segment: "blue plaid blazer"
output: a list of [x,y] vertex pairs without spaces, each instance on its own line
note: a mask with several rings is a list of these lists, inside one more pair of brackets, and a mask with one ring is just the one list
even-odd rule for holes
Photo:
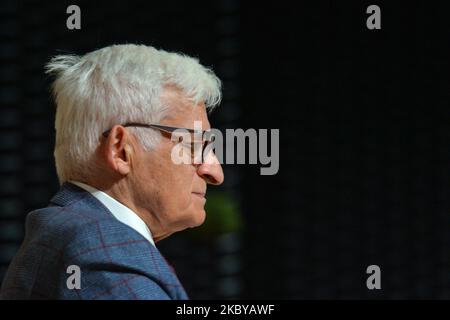
[[[30,212],[26,219],[26,231],[24,241],[10,265],[4,278],[0,292],[0,299],[159,299],[187,299],[187,296],[174,271],[161,254],[150,242],[133,229],[117,220],[105,206],[88,192],[66,181],[51,200],[48,207]],[[75,274],[68,266],[77,265],[80,271],[80,289],[73,288],[69,283],[75,283],[68,278]]]

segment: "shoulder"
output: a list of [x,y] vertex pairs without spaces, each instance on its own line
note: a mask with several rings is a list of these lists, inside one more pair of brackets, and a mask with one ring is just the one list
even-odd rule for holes
[[59,207],[61,206],[51,206],[33,211],[28,214],[26,218],[25,231],[25,243],[29,244],[38,242],[49,243],[53,243],[58,246],[63,246],[70,239],[83,231],[85,232],[93,229],[98,224],[113,219],[107,215],[101,215],[96,211],[74,204],[69,206]]
[[148,241],[134,230],[120,222],[105,209],[93,209],[82,204],[74,203],[63,207],[52,206],[37,210],[28,214],[26,222],[26,236],[24,244],[41,246],[54,251],[59,251],[62,256],[69,256],[75,252],[88,250],[92,250],[98,247],[104,249],[110,247],[131,245],[141,243],[151,245]]
[[[26,237],[23,244],[10,268],[5,296],[13,297],[12,292],[17,292],[18,297],[32,296],[57,297],[66,299],[130,298],[161,298],[176,297],[181,290],[178,282],[170,272],[158,250],[146,239],[133,229],[119,221],[108,212],[102,212],[102,209],[73,204],[69,207],[51,206],[28,213],[26,227]],[[66,283],[70,266],[77,266],[81,271],[82,290],[68,290]],[[18,283],[22,283],[18,288],[13,287]]]

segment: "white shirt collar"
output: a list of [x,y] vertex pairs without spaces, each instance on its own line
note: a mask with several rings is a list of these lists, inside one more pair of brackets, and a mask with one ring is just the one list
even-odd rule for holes
[[113,198],[109,195],[87,184],[76,181],[68,181],[80,187],[89,192],[103,204],[113,215],[116,219],[134,229],[155,246],[153,238],[150,230],[142,219],[133,211],[118,201]]

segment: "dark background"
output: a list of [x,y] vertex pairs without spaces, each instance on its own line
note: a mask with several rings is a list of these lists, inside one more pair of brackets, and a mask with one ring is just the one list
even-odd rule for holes
[[[0,7],[0,162],[0,280],[23,238],[25,216],[31,210],[45,206],[58,187],[53,157],[54,135],[54,106],[49,91],[51,79],[44,74],[43,66],[55,54],[71,52],[81,54],[112,44],[140,43],[199,57],[202,64],[212,67],[224,83],[224,101],[211,118],[212,125],[219,128],[280,128],[280,170],[276,176],[260,176],[258,165],[225,165],[226,183],[218,189],[237,205],[244,224],[242,230],[215,234],[206,240],[181,233],[161,242],[158,247],[176,269],[191,298],[370,299],[450,298],[450,169],[450,111],[450,20],[445,2],[412,1],[338,1],[272,2],[268,5],[257,2],[230,0],[204,1],[24,1],[2,0]],[[382,289],[369,291],[366,286],[366,267],[372,264],[380,265]],[[371,3],[381,6],[381,30],[368,30],[366,9]],[[68,30],[66,9],[72,3],[81,7],[81,30]]]

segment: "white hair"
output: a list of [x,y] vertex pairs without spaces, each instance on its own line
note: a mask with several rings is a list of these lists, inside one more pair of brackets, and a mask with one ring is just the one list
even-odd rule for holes
[[[54,153],[57,173],[60,184],[68,180],[84,178],[93,174],[94,167],[92,159],[100,141],[101,134],[115,125],[129,122],[158,123],[168,111],[160,98],[163,88],[168,85],[173,85],[179,88],[195,103],[204,102],[209,111],[221,101],[221,82],[211,70],[201,65],[197,59],[181,54],[168,52],[143,45],[126,44],[106,47],[81,56],[73,55],[61,55],[53,57],[46,67],[46,72],[57,76],[53,84],[53,92],[56,104],[56,114],[55,123],[56,137]],[[129,128],[136,136],[145,150],[150,150],[157,144],[161,136],[159,132],[150,129]]]

